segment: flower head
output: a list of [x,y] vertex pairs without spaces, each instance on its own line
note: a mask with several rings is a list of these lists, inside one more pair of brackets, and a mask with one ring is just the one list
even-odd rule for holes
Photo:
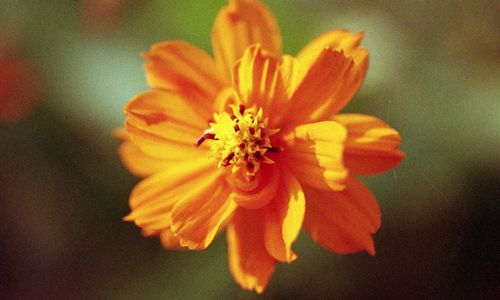
[[214,140],[211,147],[213,152],[213,156],[217,158],[219,167],[231,165],[233,174],[243,169],[246,175],[250,178],[254,177],[259,170],[261,163],[274,163],[266,154],[268,151],[273,152],[276,148],[271,147],[270,137],[279,131],[277,130],[267,130],[267,119],[264,119],[262,107],[257,112],[255,108],[247,109],[242,103],[237,106],[231,104],[232,115],[225,112],[214,114],[215,123],[210,123],[211,128],[196,141],[195,146],[199,146],[206,138]]
[[291,248],[303,225],[316,242],[327,249],[339,253],[350,253],[366,250],[370,255],[375,253],[372,236],[380,226],[380,211],[374,197],[354,176],[375,174],[395,167],[405,155],[398,149],[401,140],[398,132],[377,118],[360,114],[338,114],[359,88],[367,71],[368,53],[360,45],[362,34],[339,30],[327,32],[311,42],[295,57],[281,54],[281,40],[276,22],[266,7],[256,0],[233,0],[217,15],[212,36],[215,59],[196,47],[181,41],[173,41],[154,45],[146,55],[146,75],[152,90],[135,96],[125,107],[126,116],[125,130],[119,134],[123,141],[120,151],[122,160],[132,173],[145,178],[133,190],[130,197],[131,213],[125,218],[140,227],[145,236],[159,236],[163,245],[171,249],[205,249],[219,232],[226,230],[230,270],[235,279],[243,288],[260,292],[264,290],[277,262],[291,262],[298,257]]

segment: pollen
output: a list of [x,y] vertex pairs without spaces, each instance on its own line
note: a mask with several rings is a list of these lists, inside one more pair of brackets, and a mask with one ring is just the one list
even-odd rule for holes
[[214,122],[210,123],[210,128],[204,132],[200,138],[195,142],[195,146],[198,146],[206,140],[210,140],[210,144],[212,155],[218,162],[218,167],[231,167],[232,173],[243,170],[247,176],[254,176],[258,171],[262,163],[271,164],[275,162],[268,157],[268,153],[276,152],[280,150],[271,146],[271,137],[279,131],[279,129],[267,129],[268,119],[264,118],[262,108],[256,109],[255,107],[247,108],[243,104],[238,105],[231,105],[232,114],[225,112],[214,114]]

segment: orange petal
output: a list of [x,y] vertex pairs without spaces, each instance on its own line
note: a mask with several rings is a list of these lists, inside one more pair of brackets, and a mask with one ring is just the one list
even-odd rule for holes
[[289,55],[283,55],[282,60],[281,71],[285,88],[286,88],[286,92],[287,98],[291,98],[292,95],[295,90],[297,85],[298,69],[298,61],[293,57]]
[[363,32],[352,33],[344,29],[338,30],[331,30],[319,36],[307,44],[296,56],[302,65],[312,61],[326,48],[330,48],[334,50],[342,51],[349,57],[353,56],[359,48],[363,36]]
[[213,111],[219,113],[225,111],[229,113],[232,113],[230,108],[229,107],[230,104],[236,104],[234,89],[232,87],[228,87],[228,88],[223,89],[218,95],[215,101]]
[[381,222],[380,210],[375,198],[365,186],[357,180],[350,177],[346,184],[346,188],[340,192],[328,192],[312,189],[306,190],[306,213],[304,221],[305,227],[311,235],[312,239],[327,249],[337,253],[352,253],[365,250],[372,255],[375,255],[374,243],[371,235],[379,229]]
[[130,141],[125,141],[127,142],[123,142],[119,149],[119,155],[125,167],[134,175],[138,177],[145,177],[161,171],[168,167],[169,167],[169,161],[158,159],[150,156],[144,153],[136,146]]
[[160,241],[162,245],[162,246],[168,249],[177,250],[186,249],[186,247],[182,246],[180,242],[180,238],[168,228],[160,232]]
[[364,35],[362,32],[352,33],[344,29],[340,29],[338,30],[331,30],[317,37],[310,42],[298,53],[296,57],[300,66],[300,72],[299,77],[304,78],[308,71],[325,48],[327,48],[344,53],[346,57],[353,59],[356,65],[363,69],[362,78],[366,76],[368,61],[367,50],[360,48],[360,45]]
[[231,187],[232,191],[230,198],[240,206],[249,209],[257,209],[262,207],[269,203],[276,195],[280,181],[279,182],[280,175],[279,171],[274,164],[270,165],[263,165],[257,174],[251,178],[242,173],[246,171],[232,173],[234,174],[227,179]]
[[215,168],[213,162],[204,158],[188,161],[181,163],[171,163],[170,167],[141,181],[132,191],[129,204],[131,209],[131,213],[123,219],[127,221],[132,221],[143,230],[146,235],[154,234],[165,230],[169,230],[171,225],[171,212],[175,204],[183,199],[185,194],[201,185],[213,176],[217,176],[219,174]]
[[273,116],[279,111],[283,109],[283,105],[287,102],[286,90],[281,71],[281,61],[276,57],[266,54],[260,46],[252,46],[246,50],[241,60],[234,66],[234,81],[233,85],[237,92],[240,101],[248,107],[255,106],[263,109],[265,114]]
[[347,175],[347,171],[343,165],[343,154],[344,148],[343,144],[346,137],[346,131],[344,127],[338,123],[333,121],[321,122],[303,125],[296,127],[295,130],[287,134],[284,138],[286,145],[282,153],[283,161],[301,182],[312,186],[319,189],[333,190],[340,190],[344,188],[344,181]]
[[174,207],[172,213],[172,231],[176,233],[180,240],[181,245],[193,249],[199,250],[206,249],[213,240],[217,233],[221,230],[228,220],[237,206],[236,203],[228,198],[230,190],[226,183],[224,177],[217,177],[208,178],[198,186],[187,192],[182,198]]
[[218,93],[225,85],[216,67],[214,60],[204,51],[188,43],[181,41],[169,41],[153,45],[150,51],[144,54],[147,59],[145,66],[147,79],[150,86],[154,88],[176,91],[180,91],[191,96],[190,100],[200,107],[205,109],[208,117],[210,117],[212,105]]
[[350,100],[359,88],[365,76],[367,68],[367,52],[363,49],[358,49],[355,56],[362,58],[358,64],[354,58],[346,56],[342,51],[326,48],[309,63],[299,63],[299,70],[297,87],[290,101],[291,108],[287,113],[295,117],[290,126],[303,123],[315,122],[325,120],[330,120],[334,114],[341,110]]
[[399,133],[384,122],[375,117],[361,114],[339,114],[334,119],[346,127],[348,134],[345,144],[344,163],[351,173],[355,175],[370,175],[386,171],[393,168],[406,156],[399,148],[402,141]]
[[281,176],[282,183],[275,198],[264,208],[266,229],[265,227],[265,246],[270,255],[276,259],[283,262],[291,262],[297,258],[296,254],[291,249],[291,245],[296,239],[301,229],[305,210],[305,198],[300,184],[294,176],[288,171],[284,169]]
[[170,229],[171,219],[170,214],[166,214],[164,223],[165,223],[167,227],[161,229],[157,229],[143,228],[141,232],[143,236],[147,237],[158,236],[163,247],[170,250],[184,250],[188,248],[183,246],[182,247],[179,237]]
[[265,247],[264,235],[265,227],[263,220],[264,216],[262,210],[250,210],[238,208],[227,227],[227,234],[228,250],[230,270],[236,282],[243,288],[247,290],[254,290],[258,293],[262,293],[266,287],[271,276],[274,271],[275,259],[269,255]]
[[181,94],[156,90],[140,94],[131,100],[126,106],[125,111],[128,117],[125,123],[125,126],[132,142],[139,147],[141,151],[151,156],[161,158],[172,160],[176,160],[199,156],[204,148],[197,149],[192,145],[208,125],[207,121],[193,110],[187,99]]
[[230,82],[233,67],[237,60],[241,58],[246,48],[251,45],[256,44],[260,44],[266,50],[276,55],[280,54],[282,45],[280,32],[276,21],[268,8],[257,0],[230,0],[228,5],[221,9],[215,20],[212,32],[212,43],[217,65],[224,74],[227,82]]
[[170,166],[170,162],[167,160],[162,160],[148,155],[144,153],[136,146],[131,142],[125,129],[115,130],[115,137],[123,141],[119,148],[118,152],[122,162],[129,171],[134,175],[140,177],[145,177],[161,171],[165,169]]

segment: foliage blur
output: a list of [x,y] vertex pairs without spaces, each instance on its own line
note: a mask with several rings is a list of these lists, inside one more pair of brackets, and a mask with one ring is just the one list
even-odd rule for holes
[[[210,31],[216,13],[226,1],[170,0],[82,0],[78,1],[0,0],[0,46],[9,45],[9,57],[22,61],[33,74],[30,80],[18,79],[18,95],[33,94],[39,102],[15,122],[0,120],[0,295],[1,299],[187,299],[256,298],[255,294],[242,291],[233,281],[228,270],[225,237],[220,235],[208,250],[201,252],[164,251],[156,239],[144,239],[135,226],[120,219],[128,213],[128,194],[137,180],[122,167],[117,155],[118,142],[112,138],[112,130],[123,123],[122,107],[132,96],[146,89],[140,52],[162,40],[183,39],[210,51]],[[402,133],[407,158],[396,170],[377,177],[363,179],[377,196],[383,212],[383,225],[375,237],[377,254],[374,258],[366,254],[342,255],[327,252],[302,233],[295,247],[300,259],[291,265],[279,265],[263,298],[277,299],[430,298],[493,298],[500,296],[500,207],[500,4],[496,1],[373,1],[267,0],[280,25],[286,52],[293,54],[314,37],[328,29],[341,28],[365,32],[364,46],[369,49],[371,58],[367,80],[346,110],[375,115],[385,120]],[[15,75],[0,76],[0,88],[6,89],[3,81]]]

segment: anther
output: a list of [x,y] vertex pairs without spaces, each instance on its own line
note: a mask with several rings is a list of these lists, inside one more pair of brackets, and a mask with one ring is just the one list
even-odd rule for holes
[[206,139],[216,140],[215,135],[215,134],[211,132],[211,129],[207,129],[195,142],[194,145],[195,147],[199,147]]
[[205,140],[205,138],[203,135],[201,136],[195,141],[194,145],[195,147],[199,147]]
[[267,149],[267,153],[268,152],[274,153],[281,152],[284,150],[282,147],[268,147]]
[[237,124],[233,127],[235,132],[239,132],[240,130],[240,128],[238,124]]
[[243,104],[240,104],[239,107],[239,111],[242,116],[244,113],[246,108],[245,107]]
[[223,160],[221,164],[222,166],[226,167],[230,165],[230,161],[232,160],[235,155],[233,151],[231,154],[230,154],[225,158]]
[[255,133],[255,129],[253,127],[249,127],[248,129],[251,134],[253,135]]

